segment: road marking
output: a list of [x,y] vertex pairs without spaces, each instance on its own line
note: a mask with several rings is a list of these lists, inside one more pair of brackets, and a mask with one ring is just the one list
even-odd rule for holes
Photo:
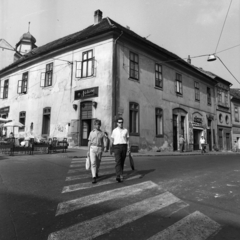
[[141,194],[144,190],[156,188],[157,189],[161,189],[159,186],[151,181],[141,183],[130,186],[125,187],[118,189],[111,190],[95,194],[90,195],[76,199],[68,201],[58,204],[56,215],[56,216],[59,215],[74,211],[94,204],[98,204],[102,202],[110,200],[123,198],[128,197],[134,195]]
[[[85,167],[85,162],[83,163],[74,164],[70,165],[70,168]],[[112,165],[116,163],[114,162],[102,162],[101,161],[100,166],[105,165]]]
[[199,240],[204,240],[216,233],[221,229],[221,226],[216,222],[210,219],[210,218],[203,214],[198,211],[196,211],[164,230],[155,235],[148,239],[149,240],[190,240],[194,239]]
[[[83,172],[81,173],[91,172],[91,170],[87,170],[82,167],[78,169],[70,169],[68,172],[68,174],[72,173],[81,172],[79,173]],[[112,166],[104,166],[104,169],[114,169],[114,167]],[[101,165],[100,166],[100,170],[102,170]]]
[[128,206],[94,218],[78,224],[74,225],[70,227],[53,233],[49,235],[48,240],[72,240],[79,239],[83,240],[92,239],[99,236],[111,231],[112,230],[120,227],[126,224],[136,220],[149,214],[164,208],[174,203],[182,201],[167,191],[164,193],[144,200]]
[[[87,174],[85,169],[84,173],[83,173],[79,175],[77,175],[66,177],[66,181],[70,181],[82,179],[90,177],[92,177],[91,172],[87,172]],[[106,175],[109,174],[115,174],[114,170],[105,169],[101,169],[100,174],[100,179]],[[124,169],[125,173],[127,171],[133,171],[129,168]],[[126,174],[123,175],[126,176]]]
[[[113,177],[106,179],[96,183],[98,184],[92,184],[91,182],[85,183],[81,183],[68,186],[65,186],[63,189],[62,193],[77,191],[79,190],[91,188],[105,185],[109,184],[116,183],[116,177]],[[142,177],[142,175],[138,174],[140,175],[137,175],[130,177],[126,179],[123,180],[126,181],[127,181]]]

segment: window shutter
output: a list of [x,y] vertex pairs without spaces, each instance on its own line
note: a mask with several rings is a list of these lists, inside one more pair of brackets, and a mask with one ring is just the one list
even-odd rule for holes
[[41,87],[45,87],[45,72],[43,73],[41,73],[40,85]]
[[177,81],[175,81],[175,92],[177,92]]
[[26,79],[23,83],[22,89],[24,90],[21,92],[26,93],[27,93],[27,85],[28,81]]
[[96,77],[96,75],[97,62],[94,57],[93,61],[93,65],[92,66],[93,70],[92,68],[93,76]]
[[22,93],[22,80],[19,80],[18,83],[17,93]]
[[0,99],[3,99],[3,95],[4,89],[3,87],[0,87]]
[[76,68],[75,77],[77,78],[81,78],[81,73],[82,61],[76,61]]

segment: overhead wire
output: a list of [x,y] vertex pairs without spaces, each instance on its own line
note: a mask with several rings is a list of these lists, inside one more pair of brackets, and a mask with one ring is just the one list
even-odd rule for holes
[[230,8],[232,3],[232,0],[231,1],[231,2],[230,2],[228,10],[226,15],[222,29],[219,37],[218,42],[216,47],[215,52],[216,53],[218,47],[221,37],[223,31],[226,21]]

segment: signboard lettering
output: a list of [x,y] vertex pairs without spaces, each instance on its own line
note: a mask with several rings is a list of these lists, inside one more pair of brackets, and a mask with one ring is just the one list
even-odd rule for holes
[[98,87],[96,87],[92,88],[86,89],[75,91],[75,95],[74,100],[85,99],[85,98],[98,97]]

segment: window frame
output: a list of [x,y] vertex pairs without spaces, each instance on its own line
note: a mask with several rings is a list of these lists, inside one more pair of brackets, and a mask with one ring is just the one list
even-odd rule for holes
[[[1,86],[1,91],[0,98],[3,99],[7,99],[8,97],[9,83],[9,79],[5,79],[3,82],[3,86]],[[2,84],[2,81],[1,82]]]
[[[130,51],[129,54],[129,78],[131,79],[135,79],[133,80],[139,81],[139,55],[135,53]],[[136,60],[137,57],[137,62]],[[135,74],[132,74],[133,73]]]
[[[86,78],[94,76],[95,68],[95,59],[93,49],[85,51],[82,53],[81,70],[81,78]],[[88,70],[91,70],[91,73],[89,74]],[[85,76],[84,71],[86,71],[86,75]],[[91,63],[91,65],[89,68],[89,64]],[[85,65],[86,63],[86,68],[84,67]],[[86,59],[84,59],[85,57],[86,54]],[[90,54],[91,52],[91,56],[89,56]]]
[[46,71],[41,73],[40,80],[40,87],[51,87],[53,82],[53,62],[46,64]]
[[[234,105],[234,120],[235,120],[235,122],[239,122],[239,109],[238,109],[238,106]],[[238,114],[236,115],[236,114]],[[236,111],[237,110],[237,111]],[[236,117],[237,116],[237,117]]]
[[200,102],[200,91],[199,82],[195,81],[194,83],[195,93],[195,101]]
[[[163,109],[161,108],[155,108],[155,121],[156,137],[163,137],[164,135],[164,129],[163,114]],[[160,122],[161,126],[160,131],[157,130],[159,130],[158,127],[159,126],[157,120],[158,122],[158,117],[161,116],[161,124]],[[158,133],[159,132],[161,133]]]
[[[23,124],[24,126],[23,127],[19,127],[19,132],[24,132],[25,130],[26,116],[26,111],[23,111],[19,112],[19,122]],[[20,120],[23,119],[24,119],[24,121]]]
[[[51,118],[51,107],[47,107],[43,108],[42,123],[42,136],[49,136],[50,134]],[[44,119],[44,115],[45,116],[48,115],[49,115],[49,127],[50,128],[46,129],[46,124]],[[44,131],[47,130],[46,132]]]
[[182,75],[178,73],[176,73],[176,93],[177,95],[181,95],[182,96],[183,95],[182,80]]
[[211,88],[209,87],[207,87],[207,103],[208,105],[212,105],[211,92]]
[[[139,136],[140,134],[140,123],[139,125],[140,117],[139,104],[135,102],[129,102],[129,134],[132,136]],[[132,105],[134,106],[132,109]]]
[[[161,65],[157,63],[155,63],[155,87],[161,89],[163,89],[163,80],[162,69],[162,65]],[[158,70],[161,69],[161,71]]]
[[20,94],[27,94],[28,82],[28,72],[26,72],[22,74],[22,80],[19,80],[18,83],[17,93]]

